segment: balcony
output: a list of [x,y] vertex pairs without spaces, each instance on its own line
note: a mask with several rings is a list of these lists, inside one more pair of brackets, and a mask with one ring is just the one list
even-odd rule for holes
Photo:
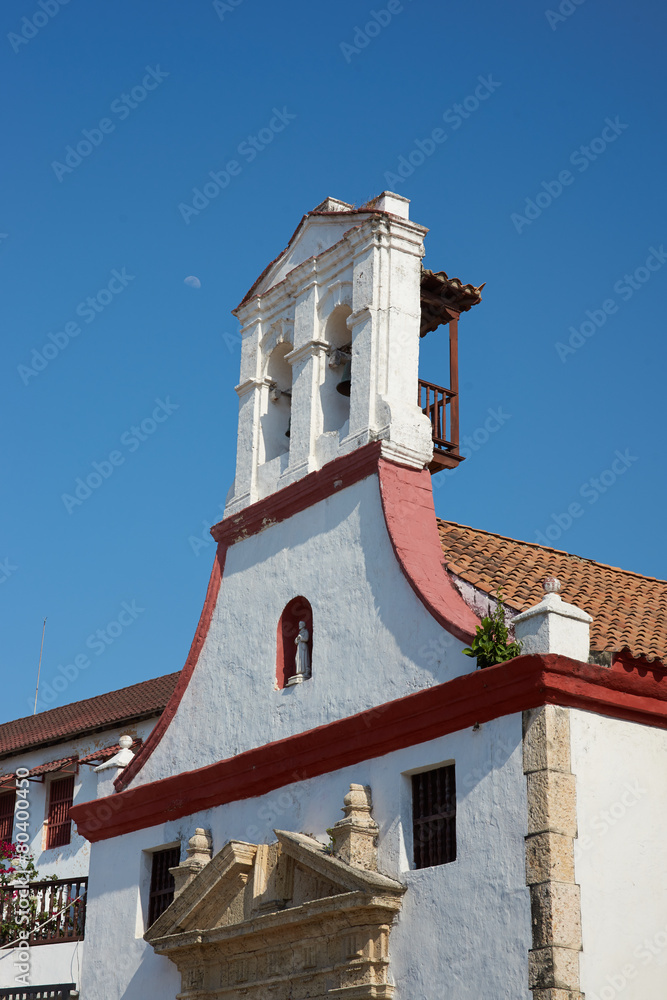
[[418,379],[418,403],[424,414],[428,416],[431,422],[434,451],[433,458],[428,467],[432,474],[446,468],[455,468],[464,458],[459,453],[459,425],[458,392]]
[[[88,878],[77,878],[31,883],[29,887],[29,924],[30,930],[29,941],[31,946],[84,940],[87,884]],[[10,947],[26,929],[25,924],[18,924],[18,886],[4,888],[0,894],[0,947]],[[45,997],[59,995],[44,993]],[[48,987],[53,990],[61,987]]]

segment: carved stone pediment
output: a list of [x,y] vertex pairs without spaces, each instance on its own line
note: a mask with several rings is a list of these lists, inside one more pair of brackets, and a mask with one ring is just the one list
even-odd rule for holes
[[361,1000],[393,997],[394,988],[388,984],[388,942],[392,921],[400,909],[405,886],[381,874],[336,858],[319,842],[303,834],[275,831],[278,841],[268,846],[230,841],[192,880],[144,935],[156,952],[173,960],[182,975],[182,987],[178,1000],[268,1000],[322,1000],[334,997]]

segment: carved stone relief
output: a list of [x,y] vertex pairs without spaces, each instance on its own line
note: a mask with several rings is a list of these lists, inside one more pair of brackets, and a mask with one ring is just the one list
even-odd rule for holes
[[[194,876],[144,936],[157,952],[173,961],[181,972],[182,986],[178,1000],[268,1000],[323,1000],[334,997],[356,1000],[391,998],[395,991],[388,978],[388,947],[392,922],[400,909],[405,886],[377,872],[371,855],[378,829],[370,818],[370,790],[356,784],[346,798],[344,827],[334,839],[334,851],[343,833],[345,861],[305,834],[276,831],[277,843],[257,846],[232,840]],[[348,860],[350,834],[365,839],[370,848],[361,851],[361,863]]]

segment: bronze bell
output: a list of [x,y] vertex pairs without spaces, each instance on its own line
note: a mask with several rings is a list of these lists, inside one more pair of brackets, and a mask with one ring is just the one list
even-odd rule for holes
[[351,378],[352,364],[350,359],[344,364],[342,375],[340,380],[336,387],[337,392],[349,398],[351,389]]

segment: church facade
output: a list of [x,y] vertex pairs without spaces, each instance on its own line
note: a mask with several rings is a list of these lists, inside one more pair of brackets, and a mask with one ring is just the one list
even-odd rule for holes
[[[654,887],[667,879],[661,833],[667,800],[661,766],[667,746],[665,583],[604,575],[611,568],[590,564],[584,574],[567,554],[436,521],[430,476],[458,463],[457,335],[460,316],[480,303],[482,289],[422,268],[426,230],[409,219],[407,199],[387,192],[359,210],[330,198],[302,219],[285,250],[264,270],[237,309],[242,338],[236,473],[222,520],[211,529],[218,549],[199,625],[173,695],[152,733],[130,763],[119,763],[113,789],[71,810],[80,834],[92,842],[82,997],[86,1000],[342,998],[568,1000],[610,1000],[614,981],[628,984],[624,997],[660,997],[667,958],[667,917]],[[517,658],[480,671],[464,652],[502,582],[524,650]],[[449,386],[419,381],[420,335],[448,335]],[[648,587],[663,614],[653,627],[628,605],[607,620],[610,588]]]

